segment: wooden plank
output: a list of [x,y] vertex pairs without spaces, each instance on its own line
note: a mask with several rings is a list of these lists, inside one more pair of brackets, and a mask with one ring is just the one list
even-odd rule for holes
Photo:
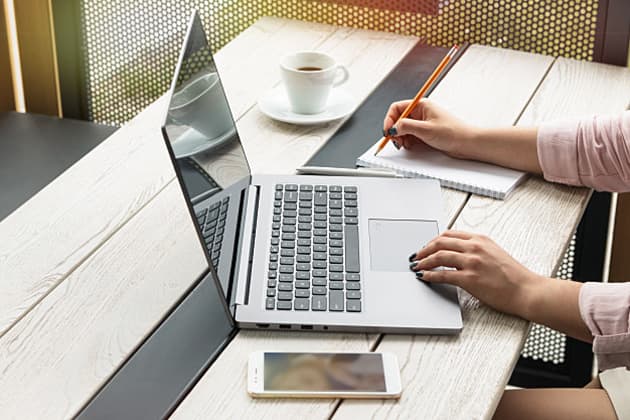
[[[345,401],[334,418],[381,418],[404,417],[443,418],[488,418],[492,416],[524,342],[529,323],[517,318],[500,314],[482,305],[463,292],[464,329],[460,337],[403,337],[385,336],[377,350],[397,353],[402,367],[404,394],[399,403],[358,403]],[[489,235],[517,259],[536,272],[549,276],[554,272],[581,215],[589,194],[588,190],[547,183],[534,177],[520,187],[504,202],[477,196],[472,196],[455,223],[455,228]],[[626,69],[564,59],[558,59],[520,119],[518,125],[534,125],[562,117],[572,117],[595,113],[617,112],[626,108],[630,89],[630,72]]]
[[[255,350],[302,351],[316,350],[339,351],[369,351],[376,345],[378,336],[359,334],[287,333],[249,331],[242,330],[191,392],[174,414],[173,418],[246,418],[254,416],[261,418],[326,418],[332,415],[336,406],[335,401],[308,400],[302,401],[272,400],[253,400],[246,395],[246,367],[248,354]],[[434,92],[431,97],[458,113],[464,113],[473,121],[480,123],[488,122],[487,114],[494,114],[496,123],[511,124],[515,121],[550,64],[552,59],[539,56],[533,58],[525,53],[507,52],[492,48],[472,46]],[[243,126],[253,136],[260,130],[259,138],[249,138],[248,151],[256,150],[255,157],[266,152],[257,148],[256,142],[264,141],[268,149],[277,149],[266,154],[270,162],[256,163],[255,168],[260,171],[271,170],[273,160],[287,171],[293,170],[291,166],[304,161],[317,146],[303,146],[305,150],[290,150],[305,139],[317,143],[317,139],[301,136],[300,129],[265,121],[258,110],[254,109],[242,118]],[[444,189],[447,220],[454,220],[468,195],[454,190]],[[348,52],[357,51],[358,62],[371,59],[369,54],[376,54],[380,57],[389,56],[381,53],[373,44],[368,49],[358,46],[343,45]],[[498,95],[509,104],[496,110],[495,99],[480,94],[487,92],[493,85],[497,85]],[[522,77],[523,85],[511,91],[507,87]],[[364,80],[371,75],[360,73],[353,79]],[[308,132],[308,136],[317,136],[317,128]],[[505,66],[510,69],[522,69],[523,73],[507,71]],[[351,69],[352,75],[364,68],[362,63],[358,69]],[[288,163],[280,163],[280,156],[286,156]],[[456,92],[463,86],[467,87],[465,91]],[[269,137],[268,133],[274,133],[274,138]],[[467,79],[471,80],[471,84],[463,82]]]
[[57,63],[51,4],[49,0],[21,0],[14,2],[15,13],[21,64],[26,111],[31,112],[58,116],[62,116],[57,67]]
[[[68,418],[76,414],[79,410],[157,324],[163,316],[206,268],[207,264],[178,183],[173,180],[144,210],[140,217],[134,217],[93,254],[45,299],[24,317],[19,324],[0,339],[0,369],[2,376],[0,383],[0,411],[4,418]],[[159,220],[170,220],[172,223],[155,223]]]
[[[0,279],[0,336],[58,285],[92,253],[158,193],[175,176],[163,145],[159,127],[167,106],[162,98],[150,106],[12,214],[0,223]],[[280,78],[272,69],[276,64],[269,59],[266,63],[261,57],[278,56],[277,42],[281,43],[283,49],[313,48],[337,30],[329,25],[315,25],[308,31],[301,22],[272,18],[263,18],[243,33],[233,44],[217,53],[216,60],[222,75],[226,73],[226,88],[230,94],[230,104],[236,119],[254,105],[260,91],[276,83]],[[249,80],[248,71],[256,62],[264,69],[257,79],[259,87],[241,90],[234,72],[239,72],[241,80]],[[237,67],[232,62],[240,57],[247,57],[247,66]]]
[[8,36],[7,32],[5,12],[3,4],[0,4],[0,73],[3,77],[0,77],[0,112],[7,111],[15,110],[12,81],[12,75],[9,51]]

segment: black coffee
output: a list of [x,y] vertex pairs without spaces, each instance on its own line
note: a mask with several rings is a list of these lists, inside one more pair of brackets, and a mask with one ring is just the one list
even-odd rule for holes
[[300,67],[296,70],[303,71],[319,71],[323,70],[323,69],[319,67],[315,67],[307,66],[305,67]]

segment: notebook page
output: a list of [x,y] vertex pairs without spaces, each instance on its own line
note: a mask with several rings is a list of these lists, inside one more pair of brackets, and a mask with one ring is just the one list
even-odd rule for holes
[[370,149],[357,159],[357,165],[376,168],[387,168],[407,177],[426,177],[440,180],[442,185],[461,190],[502,199],[518,185],[527,175],[523,172],[481,162],[455,159],[420,142],[414,145],[411,150],[397,150],[390,141],[378,155],[373,156],[378,144],[373,145]]

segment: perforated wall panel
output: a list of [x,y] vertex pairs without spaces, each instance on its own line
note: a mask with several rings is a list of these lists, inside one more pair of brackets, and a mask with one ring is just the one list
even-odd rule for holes
[[[548,362],[555,364],[561,364],[565,362],[566,336],[559,332],[538,324],[533,324],[521,355],[526,358]],[[566,280],[572,279],[574,264],[575,242],[575,235],[571,241],[567,251],[555,277]]]
[[429,44],[445,46],[464,41],[540,53],[589,60],[593,58],[598,0],[344,0],[335,1],[303,0],[274,1],[270,0],[81,0],[84,35],[84,50],[87,76],[86,85],[90,118],[94,121],[111,124],[121,124],[128,120],[167,90],[189,14],[193,7],[198,9],[206,26],[210,31],[210,42],[215,51],[225,44],[262,16],[268,15],[422,36]]

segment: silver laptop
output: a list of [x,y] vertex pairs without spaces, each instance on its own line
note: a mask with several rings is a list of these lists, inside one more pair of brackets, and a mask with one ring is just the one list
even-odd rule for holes
[[193,12],[170,91],[169,107],[162,130],[179,181],[186,196],[212,271],[218,279],[235,321],[242,328],[449,334],[461,331],[462,321],[455,288],[443,285],[430,285],[417,280],[409,268],[408,256],[436,236],[444,226],[440,186],[433,180],[283,175],[252,175],[199,17]]

